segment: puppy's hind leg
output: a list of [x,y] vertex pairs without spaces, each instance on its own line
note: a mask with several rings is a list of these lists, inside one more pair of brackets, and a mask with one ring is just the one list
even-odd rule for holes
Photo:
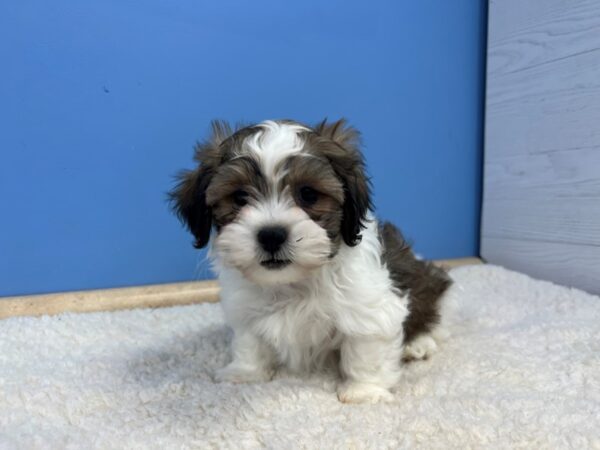
[[438,315],[435,323],[420,322],[413,323],[411,329],[412,332],[407,334],[404,344],[402,357],[404,361],[422,360],[427,359],[433,355],[439,350],[443,343],[449,339],[451,326],[457,319],[458,299],[461,294],[461,289],[457,284],[452,284],[445,292],[438,301]]
[[408,342],[403,345],[402,359],[406,362],[416,360],[423,360],[427,359],[438,351],[441,344],[444,341],[449,337],[449,334],[443,327],[439,326],[432,331],[418,335]]

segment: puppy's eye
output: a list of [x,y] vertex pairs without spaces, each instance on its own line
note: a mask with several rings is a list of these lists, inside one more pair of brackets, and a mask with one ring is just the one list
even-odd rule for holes
[[248,202],[248,194],[246,191],[242,189],[237,189],[239,190],[234,191],[232,195],[233,201],[236,205],[241,207],[246,205]]
[[299,196],[302,202],[306,205],[313,205],[317,201],[319,197],[319,193],[317,191],[310,187],[306,186],[300,188],[299,192]]

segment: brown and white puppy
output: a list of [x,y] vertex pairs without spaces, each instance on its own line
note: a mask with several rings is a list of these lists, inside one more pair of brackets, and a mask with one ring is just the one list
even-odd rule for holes
[[277,367],[283,365],[296,372],[316,369],[332,358],[338,362],[342,381],[338,388],[338,397],[344,402],[372,402],[392,399],[389,389],[398,382],[402,359],[424,359],[436,350],[442,334],[439,324],[441,300],[451,283],[444,271],[416,258],[398,230],[388,222],[380,226],[372,215],[370,186],[359,144],[359,133],[341,120],[333,123],[322,122],[314,127],[291,121],[269,121],[235,130],[220,122],[213,123],[213,137],[196,148],[197,168],[181,174],[179,183],[171,195],[175,211],[194,235],[197,249],[206,246],[213,235],[211,253],[221,286],[221,302],[228,322],[234,331],[232,362],[216,374],[219,381],[246,382],[269,380]]

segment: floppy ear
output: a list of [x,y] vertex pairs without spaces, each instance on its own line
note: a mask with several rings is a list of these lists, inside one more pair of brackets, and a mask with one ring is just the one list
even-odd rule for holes
[[212,136],[207,142],[197,144],[195,151],[195,159],[199,164],[195,170],[182,171],[177,177],[179,181],[174,190],[169,193],[169,198],[174,212],[195,237],[194,247],[199,249],[205,246],[209,241],[212,225],[212,211],[206,202],[206,192],[216,169],[221,162],[221,143],[231,135],[232,131],[227,123],[215,121],[212,124]]
[[178,176],[179,182],[174,190],[169,194],[173,210],[179,218],[187,227],[194,236],[195,240],[194,247],[198,249],[204,247],[208,243],[210,235],[212,223],[212,213],[211,208],[207,206],[205,192],[207,187],[210,182],[211,174],[206,168],[199,168],[192,171],[183,171]]
[[369,178],[366,173],[364,160],[360,148],[360,132],[347,124],[345,118],[328,124],[326,119],[315,127],[315,131],[321,136],[336,145],[321,145],[321,149],[330,162],[334,170],[342,182],[345,196],[343,207],[343,216],[341,226],[341,233],[345,243],[350,246],[355,246],[361,241],[360,231],[364,228],[367,214],[372,207]]

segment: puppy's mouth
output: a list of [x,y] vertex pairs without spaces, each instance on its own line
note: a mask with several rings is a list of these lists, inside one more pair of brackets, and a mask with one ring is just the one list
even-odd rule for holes
[[291,261],[287,260],[272,258],[272,259],[261,261],[260,264],[267,269],[272,270],[276,270],[281,269],[285,267],[291,263]]

